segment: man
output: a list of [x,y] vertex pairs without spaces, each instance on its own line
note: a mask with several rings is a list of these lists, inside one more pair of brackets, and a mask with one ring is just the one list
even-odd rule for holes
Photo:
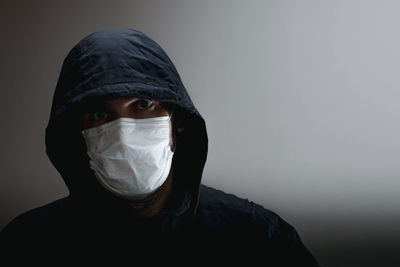
[[208,143],[205,122],[194,106],[173,64],[160,46],[141,32],[131,29],[115,29],[96,32],[82,39],[69,53],[65,59],[55,91],[49,124],[46,130],[46,146],[48,156],[63,178],[70,192],[69,196],[25,213],[14,219],[2,233],[2,237],[19,245],[33,244],[39,240],[51,244],[71,242],[103,246],[129,240],[129,247],[143,249],[143,242],[153,240],[152,250],[158,247],[153,245],[167,240],[171,242],[180,241],[189,246],[195,244],[206,244],[201,248],[210,255],[221,255],[240,258],[252,254],[253,258],[266,259],[271,262],[274,258],[282,265],[293,262],[302,266],[317,266],[316,262],[302,243],[295,229],[274,213],[256,204],[201,184],[202,171],[206,160]]

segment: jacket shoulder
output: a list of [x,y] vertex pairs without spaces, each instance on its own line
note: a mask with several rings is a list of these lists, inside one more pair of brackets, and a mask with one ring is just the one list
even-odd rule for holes
[[[211,247],[224,255],[229,255],[234,258],[242,258],[243,255],[247,255],[257,259],[261,258],[266,259],[274,266],[319,266],[312,255],[304,245],[295,228],[283,219],[276,213],[260,205],[253,202],[205,185],[201,185],[200,189],[199,202],[195,221],[202,240],[206,242],[208,247]],[[222,253],[222,248],[228,250],[227,254]],[[244,246],[239,244],[247,244]]]
[[217,230],[218,228],[237,227],[241,230],[247,230],[256,231],[258,235],[261,233],[271,238],[274,234],[275,231],[278,231],[283,221],[278,214],[260,205],[248,200],[237,196],[205,185],[201,185],[199,199],[199,203],[197,211],[197,219],[201,221],[205,226],[211,230]]
[[25,212],[19,215],[9,222],[7,226],[2,230],[1,235],[5,237],[13,237],[26,235],[26,236],[38,233],[42,230],[54,226],[55,221],[61,220],[65,216],[65,212],[70,203],[69,197],[65,197],[52,202]]

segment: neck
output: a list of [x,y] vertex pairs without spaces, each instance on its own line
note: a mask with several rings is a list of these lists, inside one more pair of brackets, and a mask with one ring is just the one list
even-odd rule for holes
[[136,214],[140,217],[148,218],[156,215],[160,213],[165,207],[167,203],[170,198],[172,192],[173,172],[172,166],[170,172],[166,180],[162,186],[149,196],[143,199],[129,202],[129,205]]

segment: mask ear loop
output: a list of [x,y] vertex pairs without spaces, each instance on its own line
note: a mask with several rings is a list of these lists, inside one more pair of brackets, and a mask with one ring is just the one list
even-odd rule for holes
[[[175,141],[176,137],[174,129],[174,125],[172,125],[173,129],[172,134],[173,141],[172,139],[173,143],[173,148],[172,152],[174,153],[176,149],[176,143]],[[170,115],[169,116],[169,120],[167,121],[171,121],[172,116],[174,112],[174,111],[173,109]]]

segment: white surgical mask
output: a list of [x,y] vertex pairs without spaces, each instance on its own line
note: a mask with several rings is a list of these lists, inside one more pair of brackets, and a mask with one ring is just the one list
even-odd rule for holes
[[173,155],[170,145],[171,138],[169,122],[170,116],[155,117],[143,119],[125,118],[120,118],[93,128],[87,129],[82,131],[87,147],[87,152],[90,158],[90,166],[93,169],[98,180],[106,189],[118,196],[130,200],[139,199],[148,196],[159,188],[165,181],[170,171]]

